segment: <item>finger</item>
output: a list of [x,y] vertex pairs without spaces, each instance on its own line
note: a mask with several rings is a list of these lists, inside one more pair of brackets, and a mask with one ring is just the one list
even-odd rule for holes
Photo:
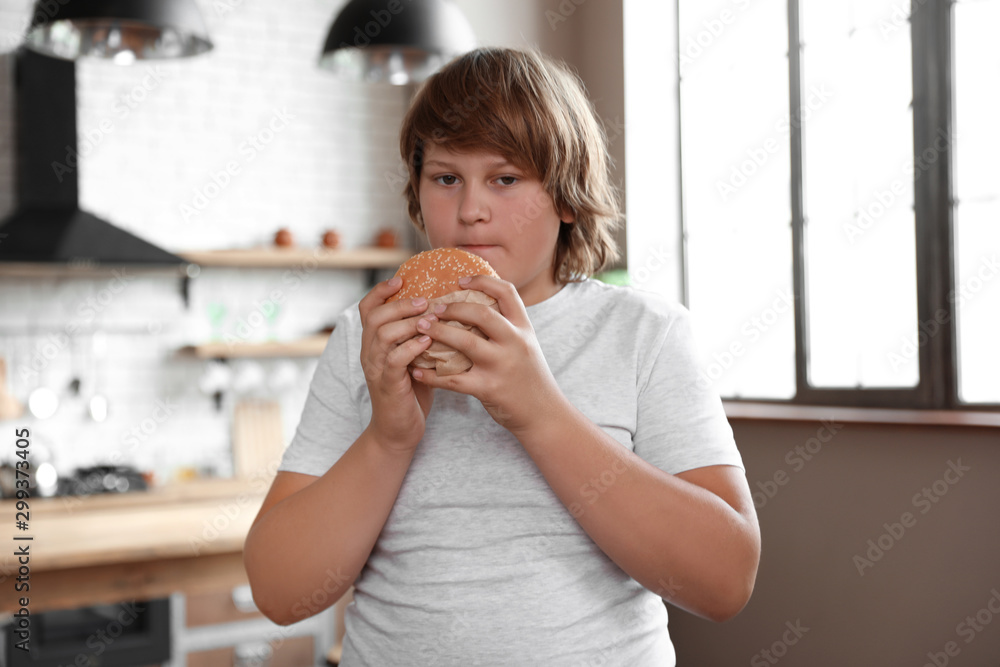
[[451,375],[439,376],[435,369],[411,368],[411,374],[415,381],[421,385],[429,389],[444,389],[461,393],[469,393],[469,388],[467,384],[471,371]]
[[417,357],[428,349],[434,340],[429,335],[420,335],[411,338],[393,348],[386,356],[386,366],[392,369],[401,375],[405,375],[408,367]]
[[435,369],[428,369],[411,367],[410,371],[413,378],[415,386],[422,386],[432,390],[437,389],[446,390],[471,396],[482,399],[481,393],[484,385],[484,377],[475,364],[469,370],[455,374],[445,375],[439,375]]
[[374,333],[373,339],[381,349],[388,351],[410,339],[424,334],[418,328],[418,324],[421,319],[430,322],[438,322],[438,317],[432,314],[422,313],[400,320],[389,321],[378,327]]
[[497,300],[500,312],[506,319],[518,326],[528,325],[529,321],[525,307],[513,284],[504,280],[490,276],[479,275],[468,278],[459,279],[459,285],[464,289],[478,290]]
[[404,399],[413,392],[414,383],[408,372],[409,366],[417,357],[428,349],[434,341],[427,336],[420,336],[407,341],[401,345],[394,348],[386,354],[382,356],[376,374],[369,378],[366,372],[366,378],[369,382],[369,392],[388,397],[393,403]]
[[474,364],[486,360],[486,356],[496,344],[475,334],[462,327],[448,324],[443,321],[432,322],[425,318],[420,318],[417,325],[417,329],[421,334],[425,334],[434,340],[465,354]]
[[[408,299],[377,305],[366,312],[362,312],[363,338],[363,345],[368,344],[377,336],[382,333],[382,329],[385,325],[414,318],[426,312],[428,305],[426,298],[421,297],[414,299]],[[397,343],[404,339],[401,333],[396,338]],[[393,331],[399,331],[399,327],[394,327]]]
[[433,315],[444,321],[453,321],[476,327],[489,338],[501,343],[509,338],[517,336],[517,330],[513,323],[508,320],[496,310],[483,304],[464,302],[457,302],[450,304],[440,304],[434,308]]
[[358,306],[363,321],[367,318],[368,314],[376,307],[385,303],[385,300],[398,291],[402,285],[402,280],[397,276],[393,276],[391,279],[377,283],[360,301]]

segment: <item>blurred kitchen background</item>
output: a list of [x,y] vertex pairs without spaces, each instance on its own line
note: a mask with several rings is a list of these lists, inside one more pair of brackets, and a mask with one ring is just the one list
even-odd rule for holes
[[[605,127],[628,218],[618,270],[603,277],[664,294],[689,306],[705,350],[704,377],[723,396],[761,521],[764,549],[756,592],[741,616],[718,626],[671,607],[671,629],[681,665],[1000,665],[1000,538],[993,513],[1000,500],[1000,346],[1000,215],[997,172],[1000,52],[991,34],[1000,23],[1000,0],[796,0],[454,0],[481,45],[534,46],[569,63],[582,77]],[[170,600],[168,607],[149,607],[150,627],[170,627],[173,665],[264,665],[318,665],[339,634],[336,609],[313,624],[281,630],[261,620],[247,595],[239,550],[281,449],[294,431],[325,336],[336,315],[420,246],[404,211],[397,131],[414,87],[344,81],[316,67],[324,38],[343,0],[198,0],[213,49],[195,57],[130,64],[84,58],[75,64],[77,146],[66,146],[64,179],[79,179],[79,207],[187,261],[155,270],[63,264],[0,265],[0,443],[16,428],[29,428],[36,467],[48,462],[48,494],[60,478],[74,480],[68,499],[32,502],[38,531],[32,612],[88,608],[76,628],[108,628],[126,600]],[[0,0],[0,225],[18,206],[14,64],[35,3]],[[5,611],[15,612],[9,556],[0,572]],[[15,447],[4,444],[0,459],[15,463]],[[0,252],[17,239],[0,229]],[[609,652],[592,664],[617,664]]]
[[[76,65],[78,147],[66,147],[67,178],[78,178],[80,207],[170,252],[274,246],[275,233],[286,228],[302,253],[279,268],[199,266],[185,302],[181,282],[171,276],[127,268],[122,276],[47,274],[0,277],[0,356],[8,362],[8,391],[24,404],[37,387],[49,387],[59,399],[58,411],[35,427],[37,448],[47,447],[59,472],[120,457],[164,481],[194,474],[231,475],[230,431],[233,405],[243,397],[280,400],[286,438],[293,431],[315,363],[315,357],[242,359],[232,345],[222,345],[232,357],[223,366],[184,352],[186,347],[212,342],[292,341],[323,331],[343,308],[368,291],[373,274],[369,269],[317,269],[308,251],[321,252],[324,233],[335,231],[344,250],[375,246],[380,233],[392,232],[401,250],[417,246],[400,194],[405,172],[398,154],[398,128],[413,87],[344,82],[317,67],[318,53],[340,1],[273,4],[254,2],[202,3],[202,10],[214,47],[208,54],[183,59],[139,61],[127,68],[108,60],[82,59]],[[483,3],[458,3],[475,27],[480,43],[540,43],[555,56],[581,58],[601,77],[617,71],[577,47],[575,34],[586,21],[595,32],[604,14],[621,24],[620,11],[600,3],[574,19],[575,29],[552,30],[539,2]],[[13,51],[27,26],[33,2],[6,0],[0,4],[4,56],[0,56],[0,219],[16,207]],[[107,397],[107,419],[94,421],[86,403],[95,392]],[[617,91],[604,115],[621,127],[621,81],[609,81]],[[619,129],[617,155],[623,153]]]

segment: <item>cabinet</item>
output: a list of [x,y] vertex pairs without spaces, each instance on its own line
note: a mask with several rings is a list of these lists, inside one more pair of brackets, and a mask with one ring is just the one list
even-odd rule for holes
[[[171,597],[172,633],[172,660],[163,667],[215,667],[246,664],[265,664],[269,667],[306,667],[323,664],[329,648],[335,645],[334,609],[329,610],[291,626],[279,626],[269,621],[253,607],[248,586],[238,586],[229,591],[218,591],[190,594],[176,594]],[[258,663],[251,659],[242,663],[236,659],[238,655],[246,657],[265,655],[269,658]]]

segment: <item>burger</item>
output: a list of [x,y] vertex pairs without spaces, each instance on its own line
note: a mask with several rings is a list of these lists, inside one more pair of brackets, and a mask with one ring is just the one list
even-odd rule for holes
[[[468,302],[482,304],[499,311],[496,300],[483,292],[476,290],[462,289],[458,283],[459,279],[478,275],[498,276],[486,260],[476,255],[457,248],[440,248],[419,253],[402,264],[395,275],[402,279],[402,285],[398,291],[387,299],[387,303],[402,299],[427,298],[429,310],[442,303]],[[434,369],[439,376],[453,375],[468,371],[473,365],[466,355],[438,341],[434,341],[429,348],[414,360],[411,365],[418,368]],[[487,337],[476,327],[452,320],[444,320],[445,325],[463,328],[483,338]]]

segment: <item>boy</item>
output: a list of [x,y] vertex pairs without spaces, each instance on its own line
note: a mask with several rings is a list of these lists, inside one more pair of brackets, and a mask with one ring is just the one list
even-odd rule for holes
[[[381,283],[339,319],[315,375],[300,424],[246,543],[245,560],[257,604],[274,622],[292,623],[335,602],[353,583],[356,595],[348,613],[343,665],[390,665],[423,658],[434,664],[655,665],[675,664],[662,598],[707,618],[722,620],[737,614],[752,592],[759,556],[759,528],[740,458],[719,400],[701,387],[686,310],[653,297],[588,279],[615,255],[611,232],[620,217],[601,128],[577,78],[535,53],[484,48],[455,60],[423,85],[403,123],[400,151],[410,170],[406,193],[411,217],[434,247],[457,246],[486,258],[502,279],[478,276],[464,283],[497,299],[500,311],[462,302],[428,311],[425,299],[384,303],[400,286],[396,279]],[[435,339],[463,352],[475,363],[468,373],[444,377],[408,366]],[[488,339],[445,325],[448,319],[476,325]],[[301,605],[317,590],[328,592],[323,605]]]

